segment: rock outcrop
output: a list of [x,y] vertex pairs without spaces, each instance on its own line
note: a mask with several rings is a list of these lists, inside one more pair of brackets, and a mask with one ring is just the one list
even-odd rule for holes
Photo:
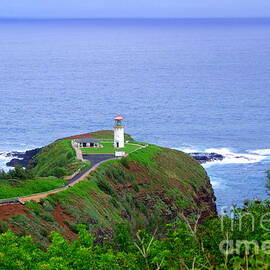
[[193,153],[189,153],[189,155],[193,157],[195,159],[201,164],[203,164],[209,162],[218,161],[222,161],[225,157],[223,155],[215,153],[207,153],[199,152],[195,152]]
[[36,149],[25,151],[27,152],[19,152],[15,151],[11,152],[6,155],[8,157],[14,157],[13,159],[8,162],[7,163],[6,165],[10,167],[14,167],[18,166],[27,167],[36,165],[33,162],[33,157],[37,155],[42,149],[43,148],[36,148]]

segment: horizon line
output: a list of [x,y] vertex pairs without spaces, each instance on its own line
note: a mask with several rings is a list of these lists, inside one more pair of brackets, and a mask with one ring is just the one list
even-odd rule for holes
[[270,15],[269,17],[241,17],[236,16],[232,17],[0,17],[0,20],[107,20],[117,20],[121,19],[126,20],[135,20],[133,19],[140,20],[156,20],[154,19],[160,20],[164,19],[165,20],[184,20],[188,19],[197,20],[221,19],[241,19],[245,20],[250,19],[270,19]]

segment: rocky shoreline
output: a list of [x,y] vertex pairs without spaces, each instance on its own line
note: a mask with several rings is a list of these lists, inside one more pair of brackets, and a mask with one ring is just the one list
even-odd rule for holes
[[208,163],[206,162],[222,161],[225,157],[223,155],[215,153],[209,153],[199,152],[195,152],[193,153],[189,153],[189,155],[193,157],[195,159],[201,164]]
[[[29,165],[33,165],[33,157],[39,153],[42,149],[43,148],[37,148],[35,149],[29,150],[25,152],[21,152],[15,151],[11,152],[6,155],[8,157],[14,157],[10,161],[5,164],[9,167],[13,167],[17,166],[28,167]],[[193,157],[195,159],[201,164],[203,164],[209,162],[217,161],[221,161],[225,158],[223,155],[215,153],[193,152],[195,153],[189,153],[189,155]]]
[[27,167],[33,163],[33,157],[39,153],[42,149],[43,148],[37,148],[35,149],[34,149],[23,152],[14,151],[7,154],[6,157],[15,157],[5,164],[7,165],[5,166],[12,167],[18,166]]

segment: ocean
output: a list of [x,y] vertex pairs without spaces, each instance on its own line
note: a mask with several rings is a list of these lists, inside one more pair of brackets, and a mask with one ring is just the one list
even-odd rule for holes
[[125,118],[126,131],[136,139],[186,151],[200,151],[221,153],[227,157],[221,162],[213,162],[204,165],[211,179],[217,199],[218,208],[241,205],[245,199],[268,198],[266,170],[270,168],[270,60],[270,19],[264,19],[121,19],[97,19],[93,20],[0,20],[0,165],[3,169],[7,160],[6,153],[12,150],[24,150],[45,145],[61,137],[103,129],[112,129],[114,115],[121,113]]

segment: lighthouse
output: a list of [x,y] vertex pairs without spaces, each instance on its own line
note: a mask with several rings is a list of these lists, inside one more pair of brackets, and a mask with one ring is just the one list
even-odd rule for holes
[[123,148],[125,147],[124,136],[124,127],[122,123],[122,122],[124,118],[121,116],[119,115],[114,118],[115,122],[114,129],[114,147],[117,148]]

